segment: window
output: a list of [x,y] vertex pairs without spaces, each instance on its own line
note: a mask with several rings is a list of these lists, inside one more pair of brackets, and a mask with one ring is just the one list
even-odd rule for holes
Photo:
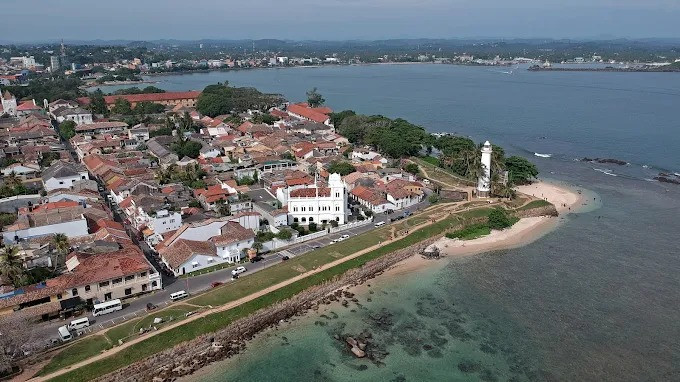
[[85,292],[90,292],[91,288],[90,285],[86,285],[84,289],[85,289]]
[[116,278],[118,279],[114,279],[112,282],[113,285],[118,284],[122,282],[122,278]]
[[313,212],[313,208],[311,205],[309,208],[310,213],[311,212]]
[[127,296],[132,294],[132,288],[126,288],[124,292],[125,295]]
[[134,280],[135,276],[133,275],[129,275],[125,277],[125,281],[127,282],[128,281]]
[[298,207],[293,207],[293,211],[296,212],[298,211]]
[[306,217],[304,217],[300,220],[303,222],[306,222]]
[[77,288],[73,288],[72,291],[71,290],[73,296],[78,296],[78,292]]
[[63,181],[59,181],[59,184],[62,185],[65,183]]
[[57,299],[61,300],[62,298],[62,294],[57,294]]
[[306,211],[306,207],[301,207],[301,211],[304,211],[302,212]]
[[193,263],[192,266],[193,269],[198,268],[199,264],[197,263]]
[[340,193],[336,193],[336,197],[340,197]]
[[105,282],[100,282],[99,285],[99,287],[108,287],[109,285],[109,281],[103,281]]
[[313,222],[314,221],[313,217],[309,217],[309,222]]
[[146,272],[142,272],[141,274],[140,272],[140,277],[144,277],[148,274]]
[[336,206],[336,211],[340,211],[340,207],[338,206]]

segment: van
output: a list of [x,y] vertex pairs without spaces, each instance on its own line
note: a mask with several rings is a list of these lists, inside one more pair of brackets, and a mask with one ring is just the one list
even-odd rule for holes
[[175,292],[170,295],[170,299],[173,301],[188,297],[188,295],[186,291],[182,290],[181,291]]
[[67,328],[70,330],[79,330],[90,326],[89,318],[85,317],[83,318],[71,321]]
[[375,227],[379,227],[384,225],[385,223],[385,221],[381,221],[376,223],[375,222]]
[[64,342],[71,340],[73,338],[70,332],[67,327],[68,326],[62,326],[58,328],[58,330],[59,338]]

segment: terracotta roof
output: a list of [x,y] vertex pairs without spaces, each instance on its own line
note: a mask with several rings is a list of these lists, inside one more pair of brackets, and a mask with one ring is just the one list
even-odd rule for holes
[[75,201],[65,200],[64,201],[60,201],[47,203],[38,205],[33,208],[33,212],[36,212],[48,210],[60,208],[75,207],[79,205],[79,203]]
[[160,248],[159,253],[168,265],[172,268],[177,268],[193,256],[199,254],[209,256],[217,256],[215,247],[213,243],[208,241],[198,241],[182,239],[178,239],[168,247]]
[[[316,197],[317,193],[317,188],[300,188],[302,189],[297,189],[290,192],[290,197]],[[330,197],[330,188],[326,187],[319,187],[318,190],[318,196],[323,197]]]
[[[187,91],[185,92],[173,92],[157,93],[143,94],[125,95],[105,96],[104,98],[106,103],[110,105],[115,103],[115,99],[121,98],[125,99],[132,103],[143,102],[154,102],[171,101],[185,99],[197,99],[201,92],[199,91]],[[83,97],[76,100],[82,105],[87,105],[91,102],[89,97]]]
[[38,110],[39,110],[42,108],[33,103],[33,101],[26,101],[28,102],[24,102],[19,105],[18,106],[16,110],[19,111]]
[[255,238],[255,233],[251,230],[243,227],[239,223],[230,221],[221,228],[221,235],[212,237],[210,241],[216,245],[227,245]]
[[327,115],[307,106],[306,104],[292,104],[287,107],[288,112],[298,115],[315,122],[322,123],[329,119],[328,115]]

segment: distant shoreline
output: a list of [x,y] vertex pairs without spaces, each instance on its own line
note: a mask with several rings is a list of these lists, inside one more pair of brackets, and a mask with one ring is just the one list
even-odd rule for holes
[[543,67],[533,66],[527,69],[528,71],[539,72],[548,72],[552,71],[557,72],[622,72],[637,73],[641,72],[658,73],[669,73],[680,72],[680,68],[674,67],[660,67],[638,68],[618,68],[614,67],[596,68],[582,68],[550,67]]

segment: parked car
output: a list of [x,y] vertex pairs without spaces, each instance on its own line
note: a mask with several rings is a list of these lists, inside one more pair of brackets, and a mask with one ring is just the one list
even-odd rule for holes
[[346,234],[344,235],[342,235],[339,239],[338,237],[337,241],[342,241],[348,239],[350,236]]
[[263,258],[264,257],[257,255],[259,256],[256,256],[250,259],[250,262],[253,263],[261,261]]
[[375,223],[375,227],[379,227],[385,224],[385,221],[382,221]]
[[239,266],[231,272],[233,276],[238,275],[247,271],[247,269],[243,266]]
[[314,244],[310,246],[312,247],[310,248],[315,249],[319,249],[321,246],[318,244]]
[[223,282],[217,281],[211,283],[211,287],[213,288],[223,285]]
[[146,310],[149,311],[156,309],[157,307],[156,305],[150,302],[146,304]]
[[282,261],[284,261],[289,260],[289,256],[285,255],[283,256],[282,257]]

